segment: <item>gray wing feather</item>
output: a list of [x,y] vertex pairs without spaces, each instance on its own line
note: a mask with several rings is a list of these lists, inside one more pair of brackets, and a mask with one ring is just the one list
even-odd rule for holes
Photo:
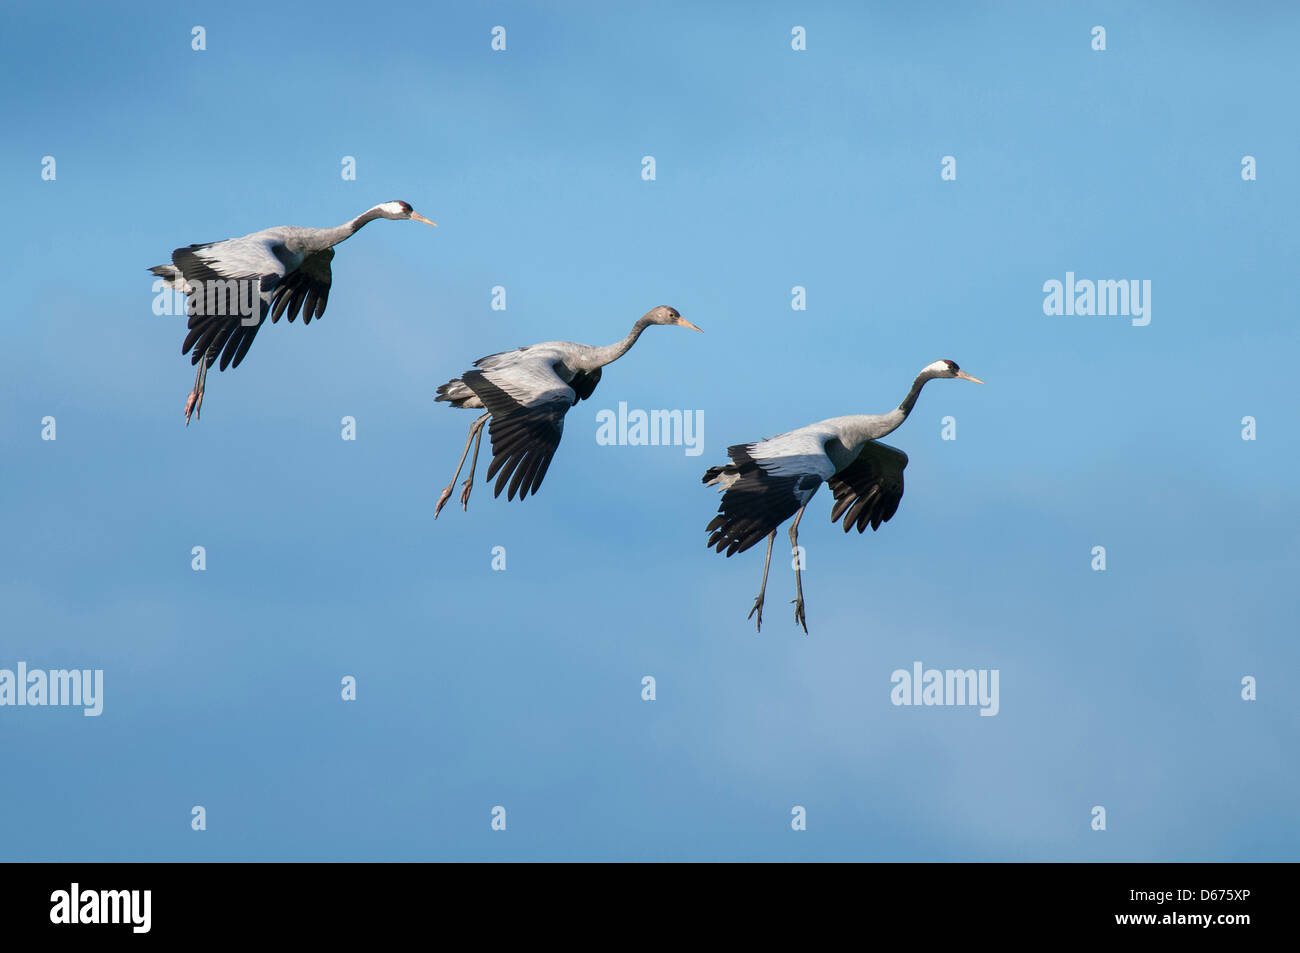
[[705,475],[705,484],[722,486],[725,490],[717,514],[705,529],[711,534],[706,545],[728,556],[745,551],[763,539],[810,500],[822,483],[833,473],[834,467],[825,451],[826,433],[808,427],[754,443],[728,447],[728,453],[733,463],[710,469]]
[[[269,312],[275,322],[286,312],[292,322],[301,310],[305,323],[324,314],[332,279],[330,264],[334,251],[328,247],[307,255],[290,249],[277,229],[218,242],[197,244],[176,249],[172,256],[173,264],[186,283],[191,315],[181,353],[191,353],[195,365],[206,357],[210,366],[220,358],[220,370],[240,364]],[[257,321],[245,323],[246,316],[211,307],[213,282],[244,282],[258,280],[259,303]],[[205,296],[202,303],[192,301],[195,295]]]
[[576,401],[575,391],[557,375],[552,360],[542,357],[528,359],[520,350],[491,357],[513,355],[515,359],[492,362],[491,369],[478,368],[467,372],[460,378],[479,398],[490,414],[489,431],[493,458],[485,476],[489,480],[497,476],[494,497],[505,490],[510,501],[517,493],[521,499],[539,489],[562,436],[564,415]]

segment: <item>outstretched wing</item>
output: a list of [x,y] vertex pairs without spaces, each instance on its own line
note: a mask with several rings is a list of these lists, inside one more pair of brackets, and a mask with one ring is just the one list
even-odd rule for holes
[[287,314],[288,320],[293,323],[300,310],[305,324],[322,316],[326,307],[332,279],[331,263],[335,250],[331,247],[307,255],[298,267],[287,272],[283,280],[274,290],[272,298],[271,319],[273,323],[278,321],[282,315]]
[[727,452],[733,463],[706,471],[705,484],[721,486],[724,490],[718,513],[706,528],[710,535],[707,545],[728,556],[745,551],[763,539],[809,500],[824,481],[832,475],[835,468],[825,452],[826,434],[804,430],[781,435],[760,442],[729,447]]
[[[333,251],[332,247],[306,256],[290,251],[280,240],[259,232],[249,236],[175,249],[172,262],[184,280],[190,316],[182,353],[191,353],[194,365],[206,357],[210,366],[220,358],[220,369],[239,365],[269,312],[275,322],[287,311],[291,322],[301,309],[305,323],[324,313],[332,278],[330,267]],[[256,321],[251,313],[230,306],[232,293],[248,305],[256,294]],[[167,269],[151,269],[158,275]]]
[[489,480],[497,476],[494,497],[506,489],[508,500],[537,492],[560,442],[565,414],[576,401],[575,391],[556,374],[553,357],[522,357],[514,362],[503,362],[490,370],[473,369],[463,374],[461,379],[478,397],[491,415],[489,430],[493,458],[485,476]]
[[843,527],[846,534],[855,523],[860,534],[868,524],[875,530],[894,515],[900,503],[904,490],[903,472],[908,462],[906,454],[896,448],[874,441],[868,441],[851,464],[833,475],[827,481],[835,497],[831,515],[831,523],[837,522],[843,516]]

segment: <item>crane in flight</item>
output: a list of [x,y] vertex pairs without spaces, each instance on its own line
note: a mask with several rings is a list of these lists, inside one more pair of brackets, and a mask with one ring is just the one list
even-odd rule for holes
[[437,224],[415,212],[409,203],[399,200],[376,205],[347,222],[332,228],[286,226],[270,228],[218,242],[194,244],[173,250],[172,263],[148,269],[168,286],[187,295],[188,333],[182,345],[182,354],[192,353],[192,364],[198,365],[194,385],[185,405],[186,424],[201,411],[208,368],[220,358],[219,370],[240,365],[269,311],[273,324],[286,314],[292,323],[301,309],[304,325],[324,314],[331,286],[334,247],[374,219],[410,220],[432,225]]
[[[728,557],[748,549],[766,537],[767,549],[761,587],[750,612],[760,631],[765,590],[777,527],[794,515],[788,534],[797,557],[799,523],[810,500],[825,481],[835,497],[831,512],[832,524],[842,518],[845,533],[855,525],[861,534],[869,524],[874,531],[895,514],[903,494],[903,471],[909,459],[902,451],[877,441],[899,427],[910,414],[926,382],[936,379],[961,379],[983,384],[950,360],[939,360],[923,368],[900,405],[888,414],[834,417],[757,442],[730,446],[727,451],[732,463],[707,469],[703,484],[719,487],[723,494],[717,515],[707,526],[708,546]],[[807,632],[799,559],[794,562],[796,579],[795,620]]]
[[638,319],[623,340],[603,347],[554,340],[481,357],[471,370],[437,388],[435,400],[450,402],[453,407],[487,410],[472,423],[455,473],[435,505],[435,518],[448,500],[473,442],[472,470],[464,483],[460,501],[467,511],[484,424],[488,424],[493,458],[485,475],[488,481],[497,476],[494,498],[506,488],[508,500],[537,493],[560,441],[566,412],[580,400],[589,398],[600,380],[603,368],[625,354],[650,325],[674,325],[701,331],[672,307],[658,306]]

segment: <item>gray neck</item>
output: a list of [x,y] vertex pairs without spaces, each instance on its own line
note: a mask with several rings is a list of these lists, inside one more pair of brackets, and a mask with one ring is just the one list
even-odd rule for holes
[[923,372],[915,378],[907,395],[896,409],[883,415],[866,415],[853,418],[855,424],[850,427],[844,442],[848,445],[857,447],[866,441],[882,438],[898,428],[905,421],[912,410],[924,386],[932,377]]
[[931,378],[928,374],[922,373],[915,378],[908,393],[899,406],[893,413],[899,415],[898,422],[892,430],[902,423],[911,412],[920,394],[923,387]]
[[348,222],[332,228],[320,229],[318,235],[320,247],[331,247],[349,238],[370,221],[383,217],[377,206],[364,212]]
[[624,339],[613,344],[589,348],[582,361],[583,370],[591,371],[609,364],[621,357],[631,348],[645,329],[653,322],[644,316],[637,321]]

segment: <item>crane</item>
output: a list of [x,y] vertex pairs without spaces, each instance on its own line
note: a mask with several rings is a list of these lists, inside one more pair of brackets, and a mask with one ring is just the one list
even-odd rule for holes
[[[760,591],[749,614],[760,632],[765,589],[777,527],[794,515],[788,534],[797,557],[799,523],[809,502],[824,481],[834,494],[831,522],[842,520],[845,533],[855,525],[861,534],[869,524],[874,531],[895,514],[903,494],[903,471],[909,459],[902,451],[877,441],[899,427],[910,414],[926,382],[936,379],[960,379],[983,384],[950,360],[939,360],[922,369],[898,408],[885,414],[837,416],[757,442],[730,446],[727,451],[732,463],[709,468],[703,476],[704,485],[717,486],[723,494],[718,513],[707,526],[708,546],[728,557],[748,549],[766,537],[767,549]],[[796,580],[795,619],[807,633],[799,558],[794,561]]]
[[659,306],[644,314],[621,341],[600,347],[561,341],[544,342],[486,356],[476,361],[473,369],[437,388],[435,400],[450,402],[453,407],[487,410],[472,423],[456,472],[435,505],[435,519],[450,496],[473,442],[472,470],[462,486],[461,503],[467,511],[484,424],[488,424],[493,458],[485,475],[488,481],[497,476],[494,498],[507,488],[507,500],[537,493],[561,439],[565,413],[580,400],[589,398],[600,380],[603,368],[625,354],[650,325],[672,325],[701,330],[671,307]]
[[182,347],[182,354],[192,353],[192,363],[199,366],[185,408],[186,424],[201,411],[208,368],[220,358],[220,370],[239,366],[269,311],[273,323],[286,313],[292,323],[301,309],[304,325],[324,314],[331,286],[333,249],[370,221],[380,218],[437,224],[413,210],[408,202],[397,200],[377,205],[337,227],[323,228],[288,226],[268,228],[240,237],[174,249],[171,264],[155,266],[148,270],[163,280],[163,284],[187,295],[188,332]]

